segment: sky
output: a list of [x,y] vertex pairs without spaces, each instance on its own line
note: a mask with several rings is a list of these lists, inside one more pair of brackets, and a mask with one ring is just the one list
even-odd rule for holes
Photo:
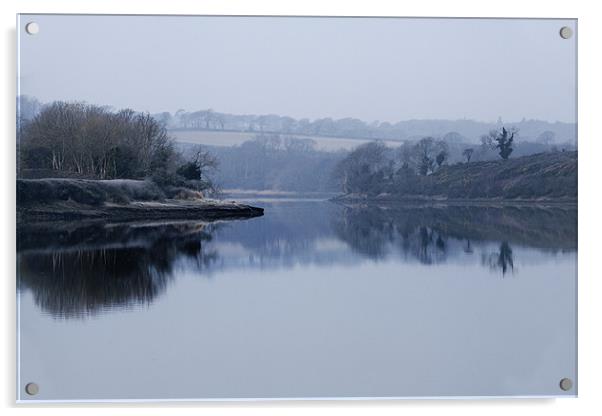
[[[354,117],[367,121],[396,121],[414,119],[472,119],[482,121],[536,119],[551,121],[576,122],[576,35],[566,41],[559,36],[561,26],[577,27],[575,20],[361,18],[146,16],[42,15],[21,15],[19,22],[19,93],[34,96],[45,103],[55,100],[79,101],[152,112],[207,109],[236,114],[276,114],[309,119]],[[39,24],[39,34],[27,35],[24,28],[31,20]]]

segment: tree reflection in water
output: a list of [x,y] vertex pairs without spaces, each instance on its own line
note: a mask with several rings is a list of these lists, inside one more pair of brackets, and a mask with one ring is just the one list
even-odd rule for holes
[[[38,306],[55,317],[70,318],[92,315],[107,309],[127,308],[151,303],[157,296],[164,292],[169,282],[173,279],[178,262],[186,260],[198,270],[203,270],[217,259],[217,252],[205,250],[206,242],[211,240],[215,226],[195,223],[152,226],[120,226],[108,227],[98,224],[88,227],[88,241],[84,244],[71,246],[69,230],[61,229],[52,234],[52,228],[38,231],[38,244],[53,236],[60,235],[65,243],[61,249],[49,250],[31,247],[25,248],[18,254],[19,284],[21,289],[30,289]],[[76,229],[77,234],[81,235],[81,229]]]
[[483,256],[483,264],[488,265],[491,269],[496,270],[498,269],[502,271],[502,277],[507,273],[509,268],[514,273],[514,265],[513,252],[511,246],[505,241],[500,244],[499,252],[491,254],[487,256]]
[[550,252],[577,250],[576,208],[560,206],[433,206],[363,205],[342,207],[342,212],[332,218],[334,232],[356,252],[374,260],[381,260],[399,251],[404,258],[413,258],[426,265],[443,262],[451,255],[462,253],[469,255],[474,253],[475,244],[482,245],[490,243],[500,244],[499,252],[487,256],[482,262],[492,268],[502,270],[502,275],[515,268],[511,244],[533,247]]
[[164,292],[179,270],[188,270],[203,276],[211,276],[217,269],[236,268],[240,270],[285,268],[310,265],[321,267],[336,265],[355,265],[365,261],[416,261],[424,265],[440,264],[461,256],[474,264],[500,271],[502,276],[515,271],[516,258],[525,246],[550,253],[576,251],[576,208],[557,206],[550,207],[400,206],[343,206],[323,201],[271,206],[263,217],[251,220],[216,223],[127,224],[123,225],[87,224],[18,225],[18,261],[21,289],[31,291],[37,305],[52,316],[61,318],[82,317],[111,309],[128,308],[151,303]]

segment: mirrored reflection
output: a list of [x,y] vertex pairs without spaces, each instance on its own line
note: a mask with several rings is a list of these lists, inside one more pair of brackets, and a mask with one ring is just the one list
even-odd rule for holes
[[334,233],[357,253],[374,260],[383,259],[393,255],[399,255],[404,258],[413,258],[426,265],[444,262],[450,257],[474,253],[476,247],[495,245],[497,250],[482,253],[482,264],[494,269],[499,268],[503,274],[513,269],[513,245],[529,247],[552,253],[559,251],[576,250],[577,239],[576,230],[576,208],[569,206],[444,206],[437,207],[429,206],[401,207],[372,205],[359,207],[346,207],[333,221]]
[[151,305],[182,274],[216,278],[227,270],[239,271],[242,279],[245,270],[258,269],[268,272],[313,265],[312,274],[336,265],[351,266],[365,262],[388,263],[394,262],[413,263],[426,267],[452,262],[469,267],[478,266],[485,275],[520,276],[520,264],[541,262],[542,256],[554,256],[576,251],[576,208],[569,206],[396,206],[344,206],[325,201],[266,203],[266,216],[256,219],[210,223],[196,222],[108,224],[100,222],[31,224],[20,226],[18,236],[19,290],[32,292],[35,304],[45,313],[57,318],[78,318],[117,310]]
[[217,259],[217,253],[208,248],[206,243],[212,239],[212,235],[217,225],[191,222],[178,224],[151,224],[109,225],[94,223],[78,227],[67,224],[57,224],[22,228],[18,238],[20,251],[18,255],[19,279],[20,288],[29,288],[34,294],[36,304],[45,311],[54,316],[67,318],[83,316],[109,310],[148,304],[165,291],[170,281],[174,278],[177,264],[186,261],[187,267],[201,271]]

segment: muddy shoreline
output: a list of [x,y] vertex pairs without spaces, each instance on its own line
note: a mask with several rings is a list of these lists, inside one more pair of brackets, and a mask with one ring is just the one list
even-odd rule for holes
[[186,219],[209,220],[249,218],[263,215],[263,208],[233,202],[200,200],[196,201],[166,200],[159,202],[136,201],[124,204],[106,203],[99,206],[93,206],[70,202],[43,203],[26,206],[19,206],[17,210],[17,223],[29,222],[62,221],[97,219],[104,219],[114,221],[157,220],[167,220]]

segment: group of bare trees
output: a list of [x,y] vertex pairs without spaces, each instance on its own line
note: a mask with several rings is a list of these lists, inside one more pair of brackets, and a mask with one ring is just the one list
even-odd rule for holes
[[365,192],[376,187],[386,177],[390,177],[393,173],[394,165],[394,161],[391,157],[391,151],[381,141],[373,141],[357,147],[349,155],[339,162],[335,168],[334,175],[338,180],[342,187],[342,191],[346,193]]
[[164,128],[151,115],[135,113],[132,109],[112,112],[106,108],[82,103],[55,102],[46,106],[22,127],[20,141],[21,167],[27,169],[49,169],[54,171],[72,173],[80,176],[101,179],[126,178],[140,178],[148,176],[160,169],[167,169],[169,165],[176,163],[176,154]]
[[193,129],[218,130],[224,130],[224,118],[222,114],[214,112],[212,109],[207,109],[191,112],[187,112],[183,110],[178,110],[172,119],[171,113],[165,112],[155,116],[166,125],[175,124],[182,128]]
[[[507,129],[503,127],[499,130],[492,130],[486,135],[481,136],[481,153],[482,153],[492,150],[496,150],[498,154],[503,160],[507,160],[514,150],[514,139],[518,131],[516,128]],[[462,152],[462,156],[467,164],[470,162],[475,152],[475,148],[465,148]],[[551,132],[543,132],[547,134]]]
[[201,191],[208,189],[212,191],[218,190],[209,175],[217,169],[218,161],[213,155],[199,147],[192,149],[189,158],[177,152],[166,131],[165,126],[151,115],[127,109],[115,112],[107,108],[83,103],[55,102],[44,106],[30,117],[23,117],[19,125],[19,174],[23,177],[69,177],[95,179],[150,179],[162,186],[184,186]]
[[221,167],[214,177],[224,188],[230,188],[254,190],[273,190],[295,192],[321,192],[334,191],[339,190],[331,175],[336,163],[344,157],[344,152],[325,151],[316,147],[316,142],[310,139],[272,134],[259,134],[253,138],[239,145],[230,147],[220,146],[211,147],[211,151],[219,157]]
[[[395,149],[386,146],[383,142],[375,141],[359,146],[345,157],[336,167],[334,174],[344,193],[378,193],[386,188],[389,184],[402,183],[406,187],[411,187],[412,183],[420,183],[419,177],[426,177],[436,172],[448,163],[450,155],[449,144],[444,140],[437,140],[431,137],[426,137],[414,142],[405,142],[399,147]],[[506,160],[513,151],[514,138],[518,130],[502,128],[498,130],[493,130],[482,138],[483,147],[490,150],[496,150],[502,159]],[[461,154],[468,165],[476,151],[472,148],[465,148]]]
[[383,181],[391,181],[398,175],[406,174],[425,176],[432,174],[446,164],[449,156],[448,144],[442,140],[437,140],[431,137],[426,137],[414,143],[406,142],[396,149],[389,148],[383,142],[375,141],[359,146],[338,164],[335,170],[335,176],[340,182],[344,192],[363,192],[373,188],[377,189]]
[[430,137],[426,137],[418,141],[411,149],[412,155],[410,159],[413,163],[418,174],[425,176],[434,172],[444,164],[448,158],[449,154],[448,146],[446,142],[441,140],[436,140]]

